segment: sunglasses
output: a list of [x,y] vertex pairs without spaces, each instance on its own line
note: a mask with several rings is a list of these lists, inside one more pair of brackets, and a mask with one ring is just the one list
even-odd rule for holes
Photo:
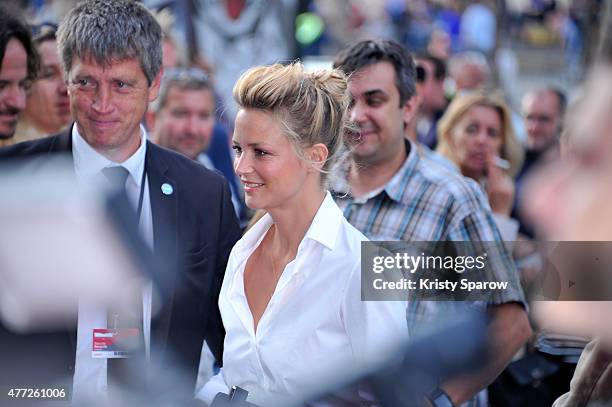
[[207,83],[209,82],[209,75],[204,71],[198,68],[173,68],[167,69],[164,73],[164,79],[168,80],[179,81],[197,81]]
[[48,37],[50,38],[54,38],[58,29],[58,25],[54,23],[48,22],[41,22],[43,23],[29,26],[32,33],[32,39],[36,42]]

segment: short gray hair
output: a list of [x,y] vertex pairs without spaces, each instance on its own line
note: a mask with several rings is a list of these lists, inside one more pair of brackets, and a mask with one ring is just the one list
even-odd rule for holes
[[123,60],[133,58],[138,58],[142,69],[150,85],[162,67],[162,30],[155,18],[143,5],[132,0],[85,0],[72,9],[61,23],[57,33],[58,47],[66,74],[70,71],[74,56],[82,59],[91,58],[97,63],[103,65],[108,65],[114,60]]
[[473,65],[478,67],[487,77],[487,78],[491,76],[491,69],[485,55],[480,52],[476,51],[465,51],[456,54],[452,56],[449,60],[448,66],[451,77],[455,78],[464,67],[468,65]]
[[150,105],[151,110],[156,113],[164,107],[166,103],[170,89],[175,88],[183,90],[194,90],[198,91],[202,90],[206,90],[210,91],[214,102],[214,92],[208,76],[205,72],[197,68],[173,68],[165,71],[161,83],[158,96]]

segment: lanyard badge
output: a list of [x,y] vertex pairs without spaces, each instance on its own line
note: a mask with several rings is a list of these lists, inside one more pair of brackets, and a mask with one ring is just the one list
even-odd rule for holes
[[114,314],[114,319],[113,328],[93,328],[92,358],[129,358],[137,351],[141,343],[141,331],[138,327],[122,328],[117,328],[117,323],[118,315]]

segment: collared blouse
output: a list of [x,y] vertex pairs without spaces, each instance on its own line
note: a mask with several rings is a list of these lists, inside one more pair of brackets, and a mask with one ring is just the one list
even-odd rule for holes
[[389,355],[394,345],[408,336],[405,316],[406,302],[379,301],[373,302],[361,301],[361,269],[360,252],[361,242],[368,239],[347,222],[328,192],[300,244],[295,259],[286,266],[267,307],[260,320],[256,332],[244,289],[244,270],[248,259],[258,246],[273,223],[271,216],[266,215],[245,234],[232,250],[220,294],[219,305],[226,332],[222,369],[202,389],[196,396],[209,404],[218,392],[227,393],[234,384],[250,392],[248,400],[255,403],[286,397],[294,398],[316,389],[318,380],[326,380],[324,376],[339,377],[346,373],[355,374],[357,367]]

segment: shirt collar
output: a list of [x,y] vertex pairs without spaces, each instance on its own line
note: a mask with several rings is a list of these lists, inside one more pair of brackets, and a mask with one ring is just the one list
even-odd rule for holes
[[[302,241],[300,248],[305,240],[309,240],[316,241],[331,250],[335,248],[339,229],[344,218],[342,212],[335,203],[330,193],[327,192],[324,199]],[[252,250],[260,243],[268,229],[272,226],[273,220],[267,212],[252,228],[245,233],[239,244],[241,250]]]
[[[405,190],[407,184],[407,180],[412,176],[417,166],[420,159],[418,150],[418,145],[409,140],[405,140],[405,148],[409,152],[407,158],[400,168],[386,184],[383,188],[372,191],[364,196],[360,201],[366,201],[384,191],[394,201],[400,202]],[[348,180],[348,176],[349,166],[346,166],[341,176],[334,182],[333,187],[334,194],[340,196],[347,195],[352,199],[357,200],[357,198],[350,196],[350,187]]]
[[141,138],[141,142],[139,147],[135,153],[123,162],[117,163],[110,160],[99,153],[84,140],[78,131],[78,127],[75,122],[72,128],[71,136],[72,138],[72,152],[76,175],[81,179],[85,179],[95,177],[105,168],[120,165],[127,169],[134,183],[140,187],[145,164],[147,137],[146,130],[142,125],[140,126]]
[[337,235],[340,228],[340,224],[344,218],[342,213],[334,201],[330,193],[327,191],[325,197],[310,226],[305,236],[305,239],[313,240],[325,246],[332,251],[335,248]]

